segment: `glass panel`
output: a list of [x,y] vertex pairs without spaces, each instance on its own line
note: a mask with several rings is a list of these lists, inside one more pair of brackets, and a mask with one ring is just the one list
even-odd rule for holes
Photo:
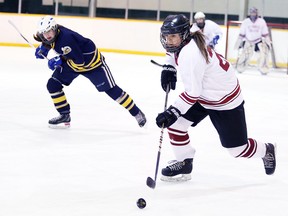
[[97,0],[96,11],[96,17],[101,17],[120,18],[125,18],[125,11],[127,6],[127,2],[130,0],[116,0],[118,1],[112,0]]
[[18,0],[10,0],[9,2],[6,0],[7,1],[1,0],[0,3],[0,12],[5,12],[18,13]]
[[59,4],[58,9],[59,7],[58,14],[59,15],[67,15],[84,16],[88,16],[89,14],[89,0],[59,0]]
[[[200,11],[204,12],[207,19],[211,19],[219,24],[224,24],[225,14],[228,13],[228,20],[238,20],[240,15],[246,17],[247,9],[253,6],[257,7],[260,15],[264,17],[267,22],[283,23],[287,23],[287,14],[288,0],[275,0],[271,1],[265,0],[249,0],[243,9],[243,1],[235,0],[219,0],[215,1],[207,0],[127,0],[95,0],[96,6],[96,17],[120,18],[125,19],[127,14],[127,19],[157,20],[159,14],[162,21],[169,14],[183,13],[192,20],[195,12]],[[18,7],[21,6],[21,13],[32,14],[55,14],[56,4],[55,2],[59,2],[57,14],[61,15],[78,16],[89,16],[89,8],[91,0],[10,0],[0,0],[0,12],[5,12],[18,13]],[[158,15],[158,6],[160,8],[160,12]]]

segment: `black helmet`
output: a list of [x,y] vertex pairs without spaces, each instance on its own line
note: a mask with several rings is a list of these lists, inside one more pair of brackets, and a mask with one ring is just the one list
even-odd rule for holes
[[[162,44],[162,45],[167,52],[179,52],[185,44],[186,45],[190,40],[190,36],[189,38],[190,32],[190,22],[188,18],[184,15],[182,14],[178,14],[180,15],[170,15],[166,17],[161,28],[160,40]],[[166,40],[166,36],[171,34],[179,34],[182,40],[180,45],[176,47],[174,46],[170,46],[168,45]]]

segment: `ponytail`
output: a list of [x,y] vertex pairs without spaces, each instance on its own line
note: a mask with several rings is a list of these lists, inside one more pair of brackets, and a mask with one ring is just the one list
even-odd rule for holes
[[201,31],[197,31],[193,33],[191,33],[191,36],[195,42],[201,53],[205,59],[207,64],[209,63],[209,58],[207,50],[206,42],[205,41],[205,37],[202,33]]

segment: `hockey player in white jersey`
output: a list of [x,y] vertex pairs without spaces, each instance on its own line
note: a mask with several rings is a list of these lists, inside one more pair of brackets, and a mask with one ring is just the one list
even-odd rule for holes
[[214,49],[216,45],[217,43],[218,45],[218,41],[222,36],[222,31],[219,25],[216,23],[210,20],[206,20],[205,18],[205,14],[202,12],[197,12],[194,16],[195,22],[192,26],[190,30],[191,32],[195,32],[200,30],[204,35],[205,36],[205,40],[207,45]]
[[234,69],[230,63],[219,54],[209,47],[206,46],[203,35],[199,32],[191,33],[189,21],[184,15],[170,15],[165,19],[161,29],[161,43],[167,52],[166,61],[161,76],[161,84],[164,91],[168,87],[175,90],[177,78],[177,71],[181,77],[185,89],[168,109],[157,116],[156,123],[160,128],[168,128],[168,133],[173,151],[177,161],[163,169],[161,179],[165,181],[181,181],[191,179],[195,150],[192,145],[188,132],[190,126],[194,127],[208,115],[219,135],[222,146],[235,158],[262,158],[266,174],[270,175],[274,173],[276,165],[275,150],[274,144],[261,142],[247,136],[247,131],[245,118],[244,103],[239,82]]
[[271,47],[271,41],[270,39],[267,25],[264,19],[258,16],[258,12],[257,8],[253,7],[249,10],[250,16],[243,21],[241,25],[238,39],[235,45],[235,49],[239,49],[239,55],[236,64],[236,68],[239,73],[243,72],[247,67],[254,53],[258,54],[257,59],[257,66],[259,71],[264,75],[268,74],[269,68],[269,55]]

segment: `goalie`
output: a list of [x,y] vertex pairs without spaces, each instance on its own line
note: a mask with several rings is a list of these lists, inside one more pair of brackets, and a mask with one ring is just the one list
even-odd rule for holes
[[235,49],[238,49],[238,57],[236,63],[236,68],[238,72],[242,73],[247,67],[250,60],[254,53],[257,55],[257,69],[264,75],[268,74],[269,68],[269,55],[271,48],[271,41],[270,39],[267,25],[264,19],[258,16],[258,11],[254,6],[249,10],[250,16],[243,21],[241,25],[238,39],[235,45]]

